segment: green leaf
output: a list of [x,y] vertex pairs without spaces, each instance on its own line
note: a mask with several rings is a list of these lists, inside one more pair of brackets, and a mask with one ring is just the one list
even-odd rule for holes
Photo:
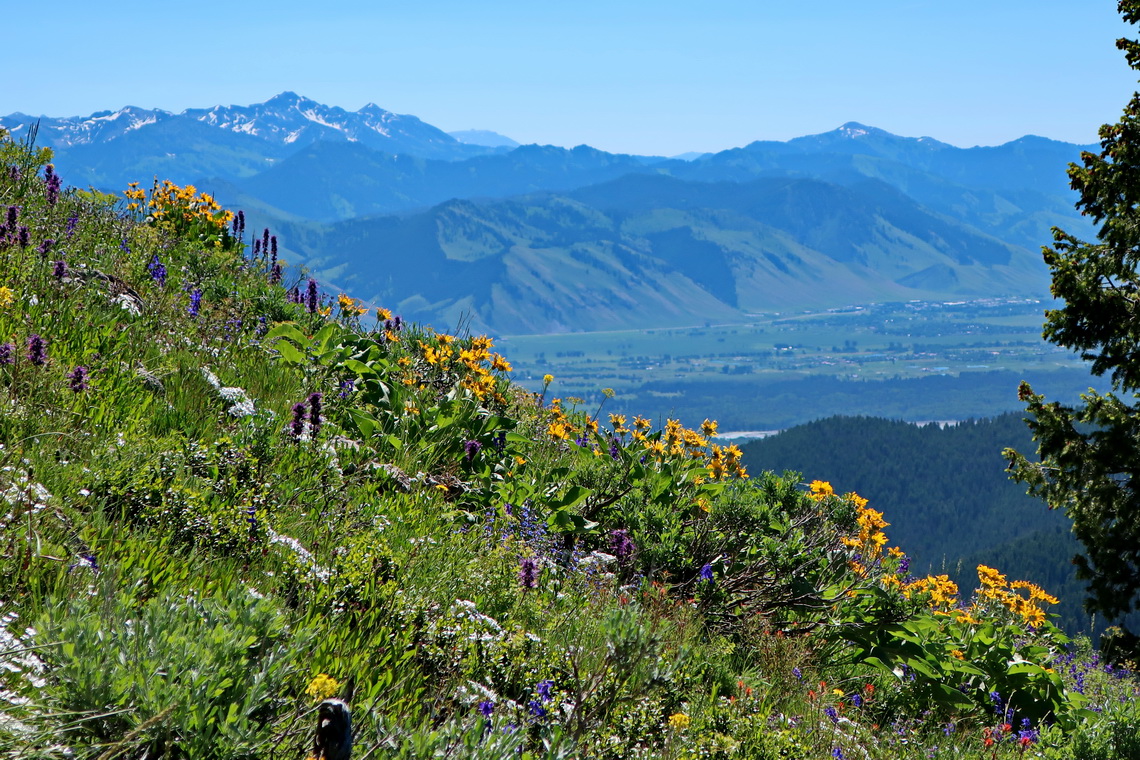
[[273,347],[279,352],[281,357],[286,363],[294,365],[301,365],[306,363],[305,355],[298,349],[290,343],[282,340]]

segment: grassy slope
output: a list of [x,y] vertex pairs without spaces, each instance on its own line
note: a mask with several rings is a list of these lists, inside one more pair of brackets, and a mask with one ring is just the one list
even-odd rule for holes
[[[907,601],[888,582],[901,570],[893,558],[857,572],[855,552],[871,552],[853,498],[811,497],[794,481],[755,474],[750,484],[707,480],[733,456],[696,438],[658,455],[624,433],[617,445],[588,431],[589,418],[509,385],[485,342],[407,327],[372,333],[359,327],[352,302],[296,304],[269,269],[204,214],[180,221],[189,200],[172,201],[165,222],[135,221],[115,200],[68,191],[57,199],[44,181],[40,157],[0,139],[0,208],[11,207],[0,242],[0,445],[0,521],[0,746],[20,757],[300,757],[310,744],[315,700],[335,693],[352,705],[358,757],[756,757],[956,757],[979,748],[996,721],[990,692],[1000,690],[1042,734],[1031,751],[1089,758],[1107,727],[1132,725],[1133,680],[1109,678],[1081,657],[1052,674],[1033,664],[1061,654],[1048,626],[1030,641],[1002,609],[989,606],[977,630],[933,616],[924,594]],[[1074,712],[1077,674],[1105,714]],[[892,631],[901,624],[935,639],[895,647]],[[1012,758],[1024,750],[1007,732],[993,751]],[[1067,729],[1045,731],[1041,719],[1050,707]],[[966,648],[976,673],[949,654],[951,645]],[[897,669],[877,669],[855,638]],[[937,685],[948,677],[962,681],[961,692]],[[1009,669],[1014,653],[1033,668]]]

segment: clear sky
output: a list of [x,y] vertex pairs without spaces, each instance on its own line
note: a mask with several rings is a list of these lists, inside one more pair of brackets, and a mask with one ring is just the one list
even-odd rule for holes
[[521,142],[571,146],[584,143],[612,151],[667,155],[725,149],[760,139],[779,139],[826,131],[853,120],[909,136],[931,136],[959,146],[998,144],[1031,133],[1073,142],[1096,142],[1098,125],[1116,120],[1137,83],[1113,40],[1132,31],[1118,17],[1114,0],[655,0],[399,0],[147,2],[55,0],[50,3],[13,2],[4,10],[0,111],[70,117],[130,105],[168,110],[261,102],[286,89],[352,111],[371,101],[394,112],[411,114],[448,131],[473,128],[496,130]]

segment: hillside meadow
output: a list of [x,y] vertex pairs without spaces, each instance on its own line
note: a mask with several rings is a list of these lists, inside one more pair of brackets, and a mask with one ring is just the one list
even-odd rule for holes
[[1131,664],[1111,663],[1051,625],[1049,590],[982,565],[974,591],[939,575],[915,577],[873,496],[793,473],[746,472],[738,447],[718,445],[714,420],[693,428],[617,414],[554,397],[549,377],[536,394],[511,383],[511,365],[485,336],[441,333],[334,292],[278,258],[279,243],[269,230],[252,230],[196,188],[159,183],[112,196],[66,188],[46,151],[0,138],[0,580],[0,749],[18,758],[267,758],[344,757],[313,737],[319,716],[351,709],[352,758],[1104,758],[1140,757],[1140,712]]

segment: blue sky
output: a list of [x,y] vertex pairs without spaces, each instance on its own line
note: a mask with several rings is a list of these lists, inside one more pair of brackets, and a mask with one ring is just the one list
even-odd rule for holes
[[286,89],[351,111],[369,102],[418,117],[447,130],[489,128],[521,141],[570,146],[585,143],[610,151],[662,154],[725,149],[760,139],[786,139],[858,121],[909,136],[928,135],[960,146],[999,144],[1029,133],[1075,142],[1095,142],[1097,126],[1116,119],[1137,84],[1113,41],[1131,31],[1118,17],[1113,0],[815,0],[798,4],[785,0],[615,0],[458,2],[453,0],[296,2],[292,0],[174,3],[58,1],[49,4],[13,3],[6,9],[0,113],[79,115],[130,105],[180,111],[188,107],[261,102]]

